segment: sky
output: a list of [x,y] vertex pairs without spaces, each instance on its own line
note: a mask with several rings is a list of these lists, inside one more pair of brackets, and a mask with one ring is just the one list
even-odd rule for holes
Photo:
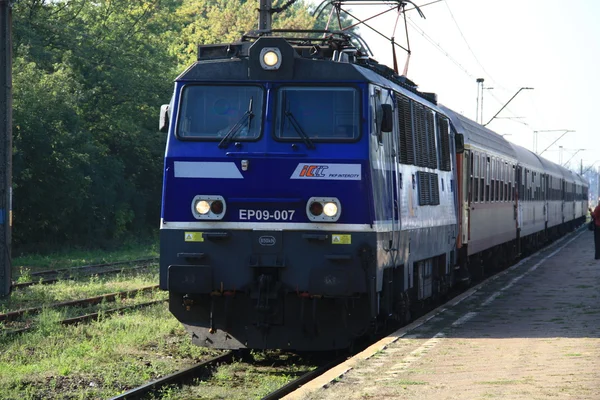
[[[553,0],[443,0],[421,7],[426,19],[421,18],[415,10],[408,12],[409,22],[408,30],[411,53],[407,76],[417,84],[422,91],[437,93],[440,103],[472,119],[476,119],[478,89],[476,79],[484,77],[483,104],[483,123],[489,121],[521,87],[530,87],[534,90],[522,90],[487,126],[510,141],[533,151],[534,132],[537,131],[537,152],[545,158],[578,171],[581,165],[600,167],[600,133],[594,125],[600,118],[596,97],[600,94],[600,25],[596,22],[600,14],[600,1],[586,0],[559,1]],[[367,41],[377,61],[392,67],[391,44],[366,27],[361,27],[358,33]],[[396,17],[395,11],[367,22],[387,36],[392,36]],[[390,7],[388,6],[346,6],[355,16],[365,18]],[[400,21],[395,33],[396,41],[406,47],[404,24]],[[400,72],[404,69],[407,54],[400,48],[397,54]],[[412,0],[420,6],[436,0]],[[309,0],[309,3],[319,4],[322,0]],[[576,131],[567,133],[553,144],[567,130]]]

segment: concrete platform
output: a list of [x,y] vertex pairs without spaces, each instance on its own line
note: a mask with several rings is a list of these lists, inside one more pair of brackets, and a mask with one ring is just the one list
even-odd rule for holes
[[517,399],[600,399],[600,260],[594,260],[593,232],[580,229],[467,292],[412,324],[399,330],[358,355],[287,396],[285,399]]

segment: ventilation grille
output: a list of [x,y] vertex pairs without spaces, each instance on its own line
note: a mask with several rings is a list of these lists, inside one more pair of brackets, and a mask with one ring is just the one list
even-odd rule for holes
[[418,193],[420,206],[431,205],[440,205],[439,192],[439,187],[438,174],[421,171],[417,171]]
[[411,103],[409,99],[399,95],[397,103],[399,121],[400,143],[400,162],[403,164],[415,164],[414,148],[413,133],[412,135],[413,128],[413,124],[411,107]]
[[437,117],[437,124],[439,131],[440,142],[437,146],[441,146],[441,159],[439,169],[446,171],[450,171],[451,167],[450,149],[449,130],[449,124],[448,119],[438,114]]
[[438,167],[437,162],[437,157],[435,135],[434,114],[432,110],[427,110],[426,115],[426,135],[427,153],[428,157],[427,162],[429,168],[435,169]]

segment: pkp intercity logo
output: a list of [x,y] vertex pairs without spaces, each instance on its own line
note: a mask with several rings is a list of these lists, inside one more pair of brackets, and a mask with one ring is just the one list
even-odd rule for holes
[[361,180],[361,164],[315,164],[299,163],[289,179],[309,179],[332,180]]
[[325,174],[322,172],[330,167],[324,165],[304,165],[300,173],[300,177],[325,177]]

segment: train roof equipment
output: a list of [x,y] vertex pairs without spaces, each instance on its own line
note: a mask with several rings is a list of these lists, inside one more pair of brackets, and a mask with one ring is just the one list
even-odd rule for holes
[[[316,60],[337,63],[338,72],[336,78],[357,79],[364,80],[365,76],[359,77],[349,69],[342,69],[339,64],[348,64],[363,67],[428,101],[437,106],[437,97],[434,93],[420,92],[418,86],[406,76],[407,66],[403,74],[399,74],[396,65],[393,69],[376,61],[367,43],[357,34],[350,30],[361,24],[375,31],[391,42],[395,60],[396,46],[406,50],[410,59],[410,48],[405,48],[396,42],[393,36],[388,38],[364,22],[383,13],[380,13],[350,26],[337,29],[314,29],[310,30],[296,29],[257,29],[244,34],[238,41],[231,43],[199,45],[197,62],[181,74],[176,80],[200,80],[210,75],[211,79],[221,76],[231,79],[256,80],[268,79],[283,80],[302,77],[302,60]],[[423,18],[424,16],[420,9],[410,1],[352,0],[328,0],[321,3],[314,12],[320,15],[329,5],[338,16],[343,12],[353,17],[350,13],[342,8],[343,4],[352,3],[358,5],[386,5],[391,7],[390,11],[396,10],[399,16],[404,14],[406,5],[411,3]],[[241,74],[239,68],[235,68],[235,63],[245,60],[249,65],[246,76]],[[317,79],[331,80],[332,76],[326,68],[322,68],[322,76],[317,75]],[[276,62],[272,66],[265,64],[265,56]],[[314,81],[314,68],[310,76]],[[222,61],[231,61],[230,66]],[[202,70],[197,69],[200,64]]]

